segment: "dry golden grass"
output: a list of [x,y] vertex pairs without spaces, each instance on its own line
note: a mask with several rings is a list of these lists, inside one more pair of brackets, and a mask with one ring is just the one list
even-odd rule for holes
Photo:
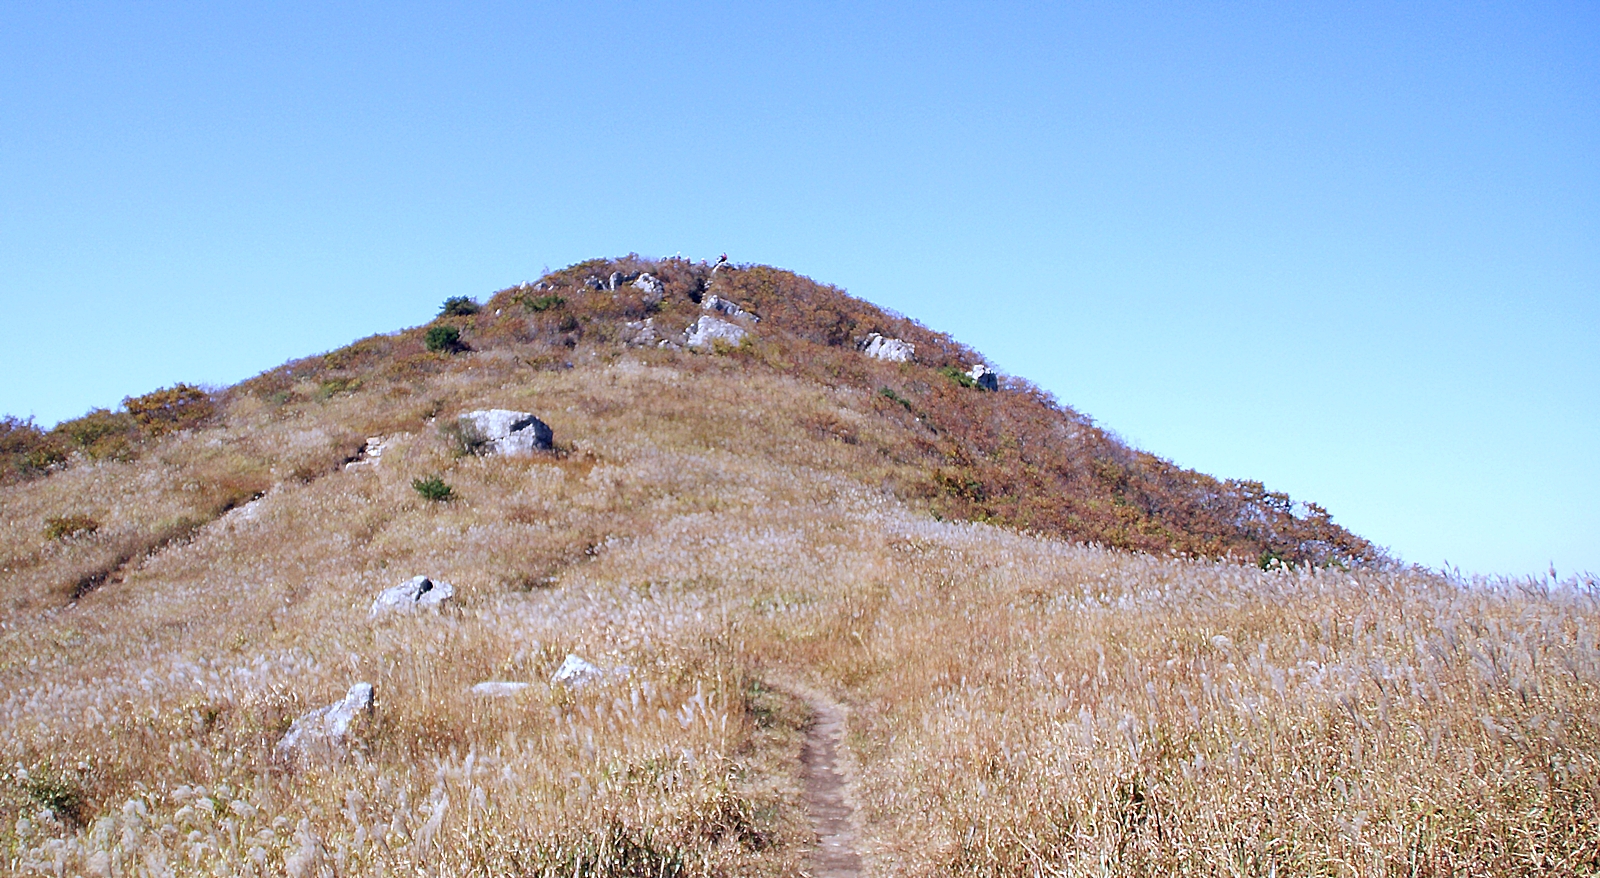
[[[796,692],[823,690],[845,705],[862,851],[875,874],[1580,875],[1600,871],[1600,608],[1582,588],[1455,582],[1416,572],[1285,570],[1130,554],[980,525],[936,521],[902,489],[926,481],[913,448],[919,422],[868,384],[829,386],[770,367],[785,351],[759,345],[723,357],[564,342],[550,327],[496,329],[521,341],[456,357],[416,353],[405,339],[372,339],[330,357],[346,385],[281,372],[226,397],[216,426],[160,437],[128,461],[81,460],[47,477],[0,488],[0,855],[12,873],[130,875],[801,875],[809,842],[797,762],[805,714]],[[456,457],[438,427],[458,412],[486,406],[535,411],[555,429],[560,452],[530,459]],[[295,716],[336,699],[358,679],[376,685],[377,707],[339,759],[286,760],[273,747]],[[443,614],[367,622],[375,592],[418,573],[455,583],[460,596]],[[619,673],[576,692],[546,682],[569,651]],[[484,679],[531,682],[518,697],[486,700],[466,691]],[[388,437],[380,463],[345,467],[368,435]],[[431,504],[411,484],[437,473],[457,498]],[[62,538],[48,520],[91,516],[99,529]],[[74,588],[96,569],[108,575],[73,601]]]

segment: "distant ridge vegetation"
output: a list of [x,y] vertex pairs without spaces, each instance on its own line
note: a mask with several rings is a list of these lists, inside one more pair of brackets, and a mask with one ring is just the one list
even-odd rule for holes
[[[586,261],[494,294],[482,306],[456,295],[429,325],[361,340],[327,354],[295,361],[212,395],[185,384],[128,399],[117,412],[98,409],[47,431],[12,417],[0,421],[0,461],[5,479],[38,477],[81,458],[130,459],[158,435],[224,418],[230,401],[246,395],[285,403],[299,394],[388,393],[449,370],[478,368],[506,357],[539,368],[561,368],[576,356],[616,357],[630,344],[629,328],[647,320],[669,333],[695,321],[709,295],[738,304],[760,318],[756,330],[738,346],[720,345],[714,352],[749,369],[771,370],[827,386],[855,386],[872,392],[872,414],[893,427],[875,434],[887,477],[896,491],[945,518],[985,521],[1129,550],[1288,564],[1367,566],[1393,563],[1378,547],[1334,523],[1326,510],[1314,503],[1298,503],[1256,481],[1218,479],[1133,448],[1022,377],[1007,376],[991,394],[960,380],[965,370],[985,360],[981,354],[921,324],[789,271],[760,265],[716,267],[681,259],[654,260],[631,256]],[[862,355],[861,345],[872,332],[913,343],[915,362],[884,362]],[[819,415],[797,426],[811,435],[850,444],[863,441],[849,423]],[[638,347],[637,357],[696,359],[671,345]],[[663,292],[658,295],[615,280],[647,274],[659,279]]]

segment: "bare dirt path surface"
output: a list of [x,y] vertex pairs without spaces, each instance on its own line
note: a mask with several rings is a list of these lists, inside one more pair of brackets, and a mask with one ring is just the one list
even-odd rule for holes
[[856,850],[851,808],[845,797],[845,775],[839,762],[838,753],[844,729],[844,713],[839,706],[813,693],[806,698],[813,712],[813,722],[807,732],[802,752],[806,801],[818,839],[818,847],[810,874],[815,878],[859,878],[862,874],[861,860]]

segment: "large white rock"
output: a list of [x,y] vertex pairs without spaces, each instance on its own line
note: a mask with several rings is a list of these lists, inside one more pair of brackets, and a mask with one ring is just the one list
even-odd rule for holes
[[973,366],[967,373],[968,377],[972,378],[980,388],[990,391],[995,391],[999,390],[998,375],[985,365],[980,363]]
[[488,441],[489,450],[494,454],[521,455],[553,448],[553,433],[549,427],[532,413],[497,409],[471,411],[460,416],[460,423],[471,428]]
[[736,346],[747,336],[747,331],[738,325],[707,315],[702,315],[697,321],[689,326],[686,331],[686,345],[698,348],[709,347],[716,341],[720,340],[730,345]]
[[370,683],[360,682],[350,687],[343,699],[330,705],[311,711],[295,721],[277,745],[278,752],[286,754],[298,752],[303,753],[315,748],[335,749],[341,744],[358,718],[371,712],[375,688]]
[[758,317],[729,300],[723,299],[716,295],[711,295],[704,298],[700,304],[703,309],[716,312],[729,317],[759,321]]
[[473,685],[470,690],[472,694],[485,697],[509,697],[519,694],[528,688],[531,684],[525,682],[503,681],[485,681]]
[[403,583],[384,590],[376,597],[369,611],[369,620],[394,612],[409,613],[420,609],[437,610],[443,602],[454,597],[456,591],[449,583],[432,581],[428,577],[419,575]]
[[915,352],[914,345],[901,339],[887,337],[875,332],[868,335],[863,347],[863,351],[867,356],[891,362],[909,362],[914,358]]
[[553,676],[551,682],[558,685],[564,685],[574,689],[604,679],[605,671],[574,654],[568,654]]

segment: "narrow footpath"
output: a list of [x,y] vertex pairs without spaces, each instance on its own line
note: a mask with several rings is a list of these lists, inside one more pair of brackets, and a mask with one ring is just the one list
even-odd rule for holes
[[861,878],[861,859],[856,850],[851,808],[845,799],[845,777],[837,757],[844,729],[844,715],[839,706],[812,694],[807,699],[813,713],[813,721],[807,732],[802,754],[806,800],[818,841],[818,848],[813,859],[812,878]]

